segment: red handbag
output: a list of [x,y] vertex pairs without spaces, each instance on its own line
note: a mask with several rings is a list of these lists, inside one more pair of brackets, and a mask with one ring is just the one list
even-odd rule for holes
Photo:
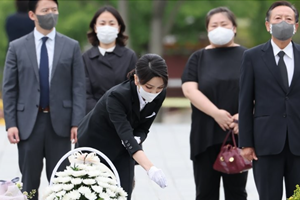
[[[217,171],[219,171],[228,174],[234,174],[243,172],[248,170],[252,168],[252,162],[242,157],[240,153],[241,153],[241,149],[236,146],[236,143],[233,131],[231,130],[230,129],[225,138],[221,147],[220,153],[218,155],[213,166],[213,168]],[[230,144],[224,145],[231,134],[234,147]]]

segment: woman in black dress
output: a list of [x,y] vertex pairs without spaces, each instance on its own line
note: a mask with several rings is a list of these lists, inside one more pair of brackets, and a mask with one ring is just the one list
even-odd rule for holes
[[228,8],[221,7],[210,10],[206,17],[206,25],[210,45],[193,53],[187,63],[182,76],[182,89],[185,96],[191,101],[192,107],[192,120],[190,140],[191,150],[191,159],[193,162],[194,175],[196,187],[196,200],[219,200],[219,195],[220,179],[222,176],[226,200],[243,200],[247,199],[247,194],[245,189],[247,178],[247,172],[232,175],[224,174],[213,169],[213,165],[228,130],[232,128],[234,133],[238,134],[238,124],[233,122],[238,119],[238,115],[239,71],[243,53],[246,49],[234,42],[234,38],[237,26],[234,14]]
[[167,65],[161,57],[155,54],[146,54],[137,61],[136,68],[131,72],[128,80],[108,90],[89,113],[84,118],[78,128],[78,147],[86,146],[94,148],[99,150],[107,156],[112,162],[116,168],[120,177],[121,185],[128,194],[128,200],[131,200],[131,193],[133,188],[134,166],[136,162],[146,170],[150,179],[157,183],[162,188],[167,185],[165,176],[161,169],[156,168],[147,157],[141,147],[141,145],[147,137],[150,128],[165,98],[168,79]]
[[124,33],[126,26],[121,16],[116,9],[110,6],[106,6],[100,8],[95,14],[90,23],[90,30],[87,35],[90,42],[93,46],[83,54],[83,60],[85,65],[86,79],[86,91],[87,97],[86,112],[89,112],[108,89],[126,80],[127,73],[134,69],[137,58],[133,50],[125,47],[128,37]]

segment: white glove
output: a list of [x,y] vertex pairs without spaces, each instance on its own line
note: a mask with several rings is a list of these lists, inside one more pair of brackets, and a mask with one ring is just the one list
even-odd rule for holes
[[134,136],[134,137],[138,144],[142,143],[141,142],[141,140],[139,136]]
[[154,166],[153,165],[147,173],[150,179],[156,183],[162,188],[166,187],[167,185],[167,180],[162,170],[157,168]]

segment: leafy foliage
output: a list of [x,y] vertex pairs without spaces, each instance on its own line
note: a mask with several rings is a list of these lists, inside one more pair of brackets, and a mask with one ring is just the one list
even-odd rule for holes
[[300,186],[298,185],[296,185],[296,190],[295,188],[293,196],[288,199],[289,200],[300,200]]

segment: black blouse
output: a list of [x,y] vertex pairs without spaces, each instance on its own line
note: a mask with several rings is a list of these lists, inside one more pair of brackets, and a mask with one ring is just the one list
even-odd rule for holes
[[[238,103],[239,81],[239,75],[243,52],[247,49],[238,45],[237,47],[229,47],[210,49],[202,49],[193,53],[186,64],[182,77],[182,83],[189,82],[198,82],[198,88],[210,101],[220,109],[223,109],[227,111],[232,115],[238,113]],[[192,105],[192,120],[190,140],[191,148],[191,159],[193,159],[199,154],[205,151],[209,147],[216,144],[221,144],[225,138],[226,132],[224,132],[214,119]]]

